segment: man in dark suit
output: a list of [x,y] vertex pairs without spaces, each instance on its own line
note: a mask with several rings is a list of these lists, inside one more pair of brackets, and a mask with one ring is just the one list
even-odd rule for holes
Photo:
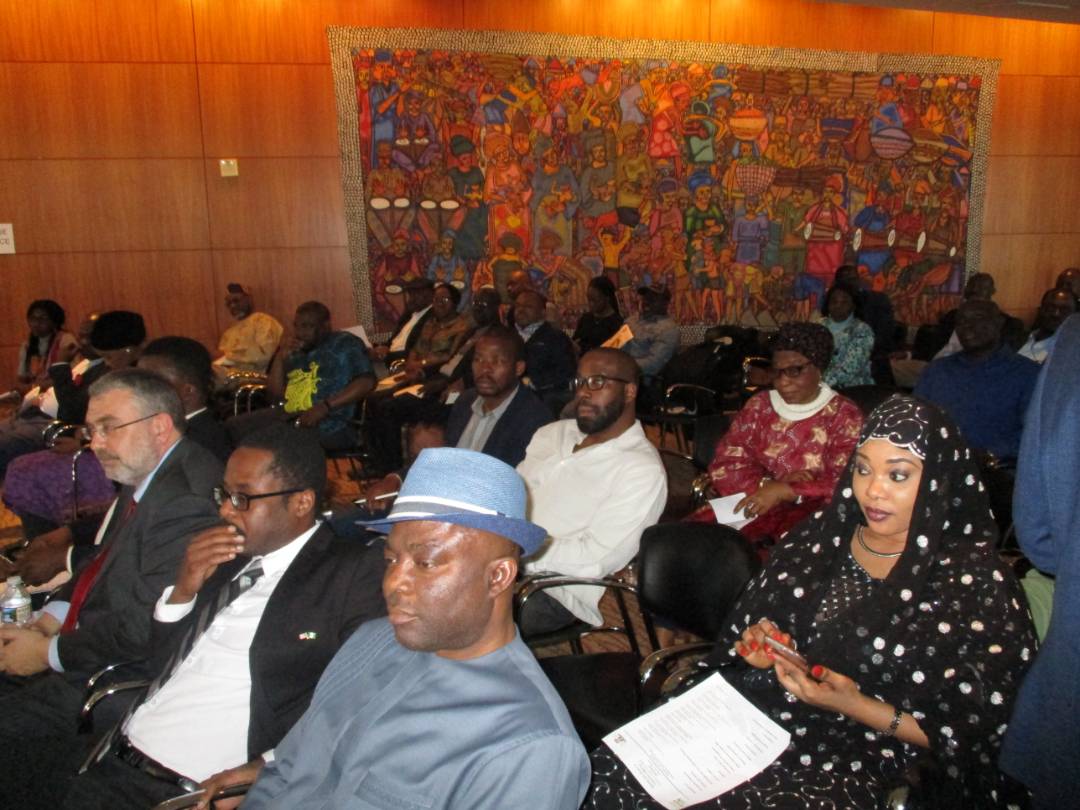
[[175,336],[168,336],[151,341],[144,349],[137,366],[157,373],[170,382],[177,391],[185,410],[186,424],[186,437],[204,447],[225,463],[229,456],[232,448],[226,429],[207,406],[213,375],[210,353],[203,344],[190,338]]
[[529,442],[538,428],[552,421],[552,414],[531,390],[519,383],[525,372],[525,345],[517,334],[505,328],[497,326],[477,340],[472,361],[472,371],[475,387],[463,393],[454,404],[447,424],[445,437],[447,446],[476,450],[495,457],[514,467],[522,460]]
[[179,785],[208,780],[220,771],[262,761],[305,710],[324,667],[360,623],[386,614],[381,592],[383,565],[381,544],[373,546],[340,540],[317,520],[326,479],[326,457],[312,434],[279,424],[247,436],[228,461],[223,487],[215,492],[223,524],[203,532],[191,542],[173,585],[165,589],[154,610],[153,641],[156,679],[122,723],[98,741],[85,772],[73,781],[63,807],[145,808],[184,791]]
[[434,293],[434,281],[425,277],[412,279],[404,285],[405,309],[395,326],[389,344],[376,346],[373,351],[374,356],[388,364],[407,357],[420,335],[424,325],[432,315],[431,305]]
[[537,291],[527,290],[520,293],[514,303],[514,320],[517,331],[525,342],[526,360],[526,373],[534,391],[556,416],[571,398],[570,383],[576,372],[576,355],[573,344],[568,336],[545,320],[545,299]]
[[98,534],[97,549],[30,627],[0,628],[0,696],[0,711],[9,745],[28,745],[30,738],[69,728],[81,702],[85,678],[106,664],[146,656],[149,642],[151,605],[172,577],[192,535],[218,522],[210,492],[221,479],[221,465],[207,450],[183,438],[184,412],[175,390],[159,376],[141,369],[125,369],[105,375],[92,386],[86,421],[91,447],[111,479],[123,485]]
[[[184,337],[162,337],[147,344],[137,363],[138,367],[158,374],[172,385],[180,398],[185,416],[185,435],[187,439],[207,449],[224,464],[232,448],[226,429],[207,406],[212,375],[211,357],[207,349],[200,342]],[[19,558],[14,570],[29,584],[36,585],[48,582],[72,562],[77,562],[93,552],[92,542],[100,525],[100,515],[95,515],[61,526],[54,520],[29,513],[22,515],[24,532],[34,539]],[[36,485],[41,489],[50,485],[53,479],[44,477]]]
[[[476,340],[472,350],[471,375],[476,386],[464,392],[454,403],[444,433],[444,445],[480,451],[515,467],[524,457],[526,449],[535,431],[553,420],[550,410],[520,381],[525,372],[525,345],[516,331],[495,323]],[[365,488],[367,512],[380,511],[390,506],[383,497],[400,489],[405,470],[388,475]],[[353,522],[368,515],[359,510],[351,510],[335,519],[335,525],[342,533],[349,533]]]

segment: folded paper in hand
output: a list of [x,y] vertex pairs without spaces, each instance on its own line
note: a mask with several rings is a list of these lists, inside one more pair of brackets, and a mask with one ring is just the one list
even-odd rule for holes
[[678,810],[715,798],[748,780],[772,764],[789,745],[790,734],[749,702],[719,674],[715,674],[687,692],[609,734],[604,740],[653,799],[669,810]]
[[629,326],[624,323],[617,332],[601,345],[602,347],[619,349],[635,338]]
[[733,495],[712,499],[708,502],[712,508],[718,523],[731,526],[732,528],[739,529],[754,520],[745,516],[745,512],[735,512],[734,507],[746,496],[740,492]]

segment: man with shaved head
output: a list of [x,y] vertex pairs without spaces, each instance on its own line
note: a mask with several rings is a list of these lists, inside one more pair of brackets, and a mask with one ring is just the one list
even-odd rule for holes
[[1016,353],[1001,341],[1005,317],[991,300],[969,299],[959,307],[956,319],[956,332],[962,348],[960,352],[935,360],[924,369],[914,389],[915,394],[938,405],[955,420],[966,442],[975,450],[989,454],[1001,462],[1017,458],[1024,417],[1039,371],[1038,363]]
[[512,594],[520,555],[532,553],[544,539],[545,530],[525,520],[526,491],[519,476],[507,465],[489,456],[455,447],[423,450],[411,469],[389,516],[369,526],[389,533],[385,548],[386,570],[382,586],[390,616],[363,625],[342,648],[324,673],[309,708],[277,748],[244,803],[244,809],[312,807],[414,807],[477,810],[513,807],[567,810],[578,808],[589,782],[589,763],[561,700],[516,632],[512,615]]
[[[665,472],[658,454],[634,416],[639,385],[639,367],[633,358],[618,350],[603,348],[588,352],[580,360],[574,382],[573,419],[564,419],[537,430],[518,469],[529,489],[530,518],[546,528],[549,539],[541,551],[527,559],[525,570],[530,573],[546,571],[581,577],[603,577],[620,570],[636,555],[643,530],[657,521],[663,509],[667,493]],[[539,591],[527,600],[520,621],[525,636],[556,629],[578,619],[594,625],[601,623],[599,604],[603,588],[577,586]]]

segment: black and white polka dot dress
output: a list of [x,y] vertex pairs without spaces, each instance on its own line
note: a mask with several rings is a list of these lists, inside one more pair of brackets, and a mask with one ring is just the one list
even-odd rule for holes
[[[1020,588],[993,550],[996,531],[975,465],[950,424],[936,409],[903,397],[899,414],[870,415],[863,438],[890,428],[889,440],[904,447],[915,441],[924,454],[924,468],[906,547],[887,579],[872,581],[851,556],[851,540],[862,515],[851,491],[850,465],[829,508],[794,530],[733,609],[726,632],[713,654],[713,663],[736,662],[722,672],[741,692],[792,734],[791,744],[779,759],[752,780],[703,806],[729,808],[873,808],[920,756],[930,756],[945,776],[952,806],[970,808],[1006,806],[996,760],[1016,690],[1035,653],[1035,638]],[[744,629],[764,617],[792,636],[810,664],[821,664],[854,680],[863,692],[913,714],[931,743],[929,753],[845,717],[804,704],[786,692],[771,670],[756,670],[742,663],[732,649]],[[630,809],[657,807],[605,746],[593,753],[594,781],[585,807]],[[911,417],[916,424],[904,424],[898,417]]]

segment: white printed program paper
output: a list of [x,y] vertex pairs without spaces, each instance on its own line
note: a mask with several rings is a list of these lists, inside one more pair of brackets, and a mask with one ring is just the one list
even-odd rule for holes
[[775,761],[789,744],[790,734],[740,695],[721,675],[715,674],[691,690],[609,734],[604,741],[623,762],[651,797],[669,810],[678,810],[719,796],[751,778]]
[[708,500],[718,523],[728,525],[737,530],[741,528],[753,520],[753,518],[747,518],[744,512],[735,512],[734,507],[746,496],[740,492],[729,496],[721,497]]

